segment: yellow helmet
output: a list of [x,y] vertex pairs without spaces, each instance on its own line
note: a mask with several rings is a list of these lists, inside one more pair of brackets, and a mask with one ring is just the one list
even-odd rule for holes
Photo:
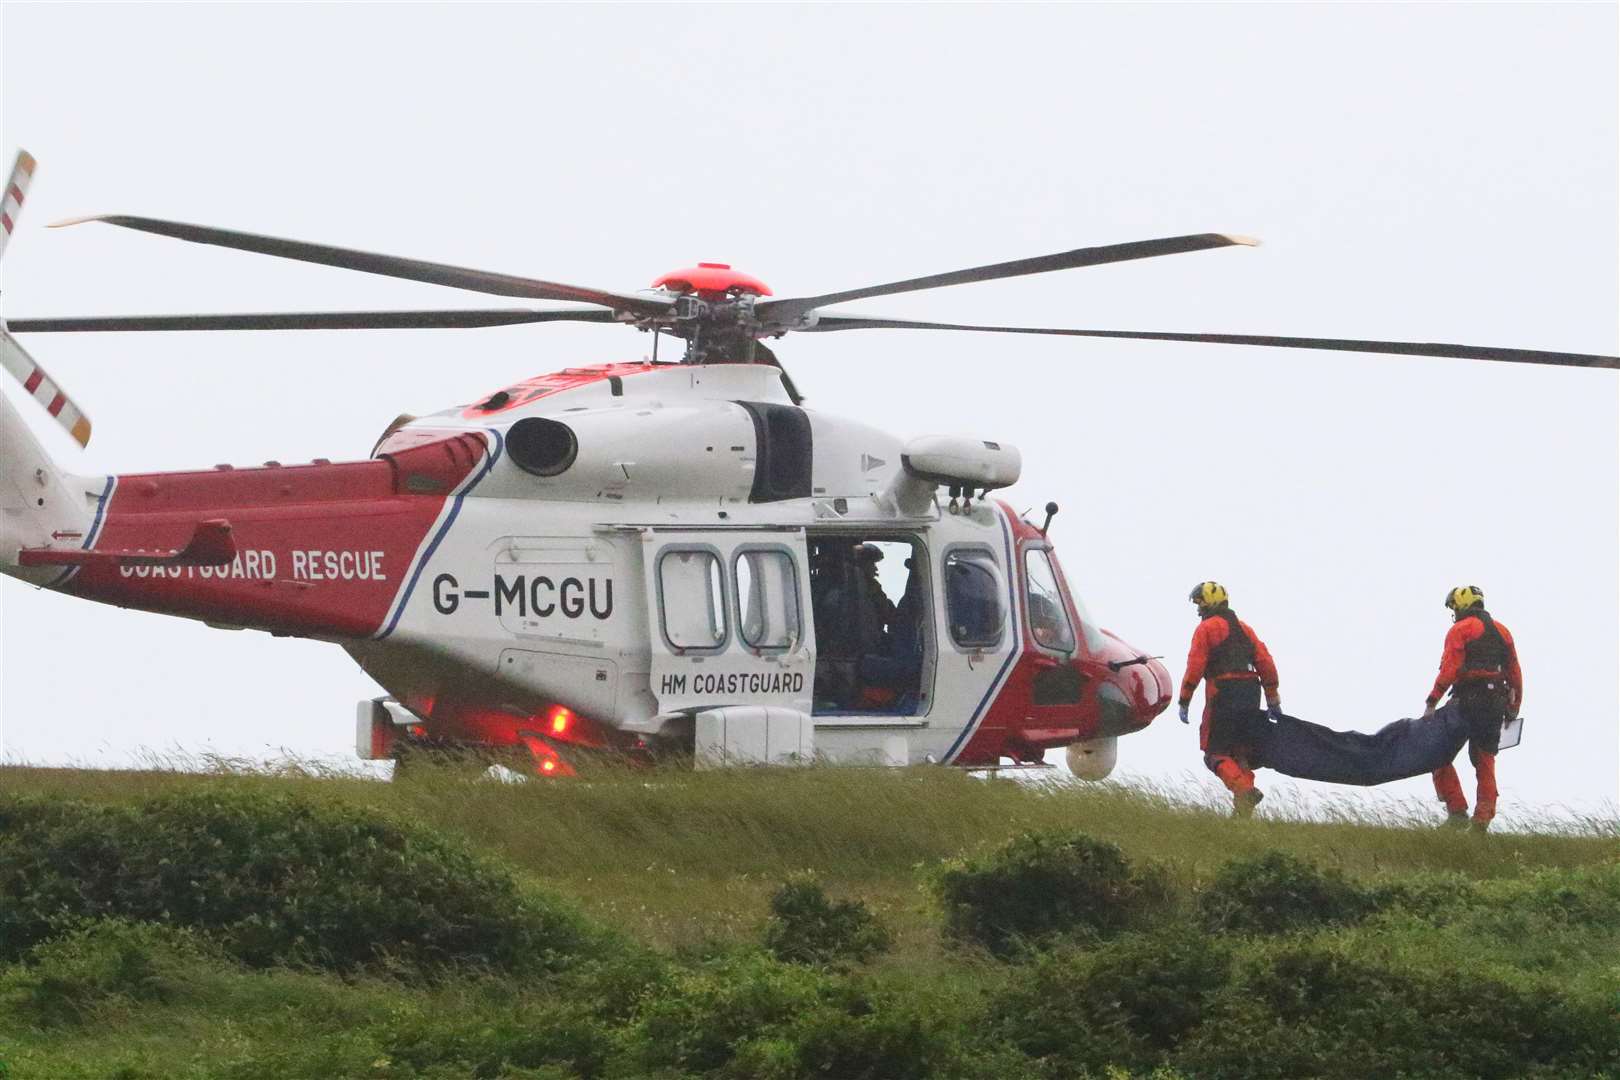
[[1461,613],[1483,604],[1484,600],[1483,592],[1476,586],[1466,585],[1451,589],[1446,595],[1445,606],[1452,611]]
[[1217,582],[1205,581],[1194,587],[1189,594],[1189,599],[1201,608],[1215,608],[1227,606],[1228,601],[1228,594],[1225,588]]

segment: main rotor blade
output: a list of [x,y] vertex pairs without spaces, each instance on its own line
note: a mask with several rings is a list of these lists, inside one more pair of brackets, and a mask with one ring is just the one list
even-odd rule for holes
[[1225,234],[1205,233],[1086,248],[939,274],[892,283],[810,297],[763,301],[755,304],[755,313],[762,320],[780,325],[791,324],[802,314],[825,305],[878,296],[991,280],[1238,245],[1255,246],[1258,240]]
[[487,294],[532,299],[592,303],[619,311],[652,316],[666,312],[673,301],[459,267],[450,265],[202,226],[129,215],[98,215],[54,223],[51,227],[100,222],[190,241],[265,254],[290,259],[458,288]]
[[11,332],[197,331],[204,330],[314,330],[470,328],[559,321],[599,323],[615,323],[614,312],[596,307],[545,310],[523,309],[381,311],[371,312],[205,314],[189,315],[73,317],[7,320]]
[[1225,344],[1373,353],[1444,357],[1596,368],[1620,368],[1620,357],[1442,343],[1400,342],[1208,333],[1151,332],[969,325],[822,313],[815,324],[803,329],[816,332],[862,329],[898,329],[943,330]]

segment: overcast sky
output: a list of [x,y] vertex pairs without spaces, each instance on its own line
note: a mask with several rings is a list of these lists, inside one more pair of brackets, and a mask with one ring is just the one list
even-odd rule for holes
[[[733,262],[790,296],[1089,245],[1212,230],[1259,236],[1265,244],[870,301],[860,310],[935,320],[1452,341],[1614,354],[1620,347],[1620,191],[1616,6],[603,6],[51,6],[0,5],[3,64],[0,153],[25,145],[41,164],[3,268],[7,316],[487,305],[489,298],[93,226],[47,233],[44,222],[91,212],[136,212],[630,291],[698,259]],[[1527,679],[1525,745],[1502,755],[1503,813],[1613,807],[1620,764],[1620,381],[1614,372],[1208,346],[869,331],[789,338],[777,349],[813,406],[911,435],[950,431],[1015,442],[1025,455],[1015,506],[1063,505],[1052,531],[1068,575],[1100,622],[1181,670],[1194,620],[1186,590],[1218,578],[1276,656],[1290,713],[1364,731],[1422,708],[1449,621],[1441,597],[1452,584],[1477,583],[1517,639]],[[67,467],[86,474],[363,456],[392,417],[468,401],[530,373],[643,356],[649,339],[620,328],[558,325],[469,331],[33,336],[28,345],[94,419],[95,441],[81,453],[30,403],[20,407]],[[379,691],[337,648],[94,605],[3,581],[3,750],[10,760],[128,764],[145,748],[257,755],[349,753],[354,702]],[[1173,711],[1121,744],[1121,771],[1168,784],[1216,785]],[[1432,798],[1426,778],[1373,794]],[[1306,793],[1371,795],[1304,783]]]

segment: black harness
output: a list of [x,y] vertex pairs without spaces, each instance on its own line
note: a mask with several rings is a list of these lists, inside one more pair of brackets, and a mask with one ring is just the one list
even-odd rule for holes
[[1468,612],[1465,617],[1479,619],[1484,629],[1481,635],[1465,645],[1463,668],[1459,673],[1455,691],[1462,712],[1470,727],[1470,756],[1472,760],[1479,751],[1495,754],[1499,745],[1501,721],[1505,718],[1508,688],[1502,676],[1509,658],[1509,651],[1505,640],[1489,614],[1482,608]]
[[1465,617],[1476,618],[1483,624],[1483,634],[1466,644],[1463,666],[1463,673],[1499,674],[1504,671],[1509,657],[1508,648],[1502,635],[1489,614],[1482,608],[1468,613]]
[[1206,661],[1206,676],[1212,680],[1224,676],[1255,673],[1255,662],[1256,650],[1253,642],[1230,609],[1222,609],[1214,612],[1214,617],[1224,619],[1230,631],[1225,639],[1209,651]]

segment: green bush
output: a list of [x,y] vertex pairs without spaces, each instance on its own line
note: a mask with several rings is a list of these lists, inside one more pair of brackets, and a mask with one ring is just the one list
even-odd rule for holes
[[948,862],[933,878],[933,889],[944,910],[947,936],[980,944],[997,956],[1008,957],[1026,945],[1039,944],[1055,935],[1079,933],[1105,937],[1150,920],[1168,901],[1169,891],[1161,871],[1135,872],[1117,845],[1072,832],[1024,833],[985,857]]
[[627,1022],[640,1007],[643,1000],[666,989],[674,975],[671,962],[661,954],[631,944],[618,949],[583,958],[560,974],[553,982],[557,995],[583,1007],[592,1015],[617,1024]]
[[1483,902],[1476,883],[1460,874],[1452,873],[1407,874],[1376,884],[1368,890],[1369,906],[1381,913],[1409,916],[1435,926],[1448,925],[1458,920]]
[[704,1073],[727,1069],[747,1043],[780,1035],[799,1017],[820,1007],[824,1001],[837,995],[843,984],[831,975],[798,965],[789,965],[760,954],[745,954],[718,958],[676,975],[660,995],[646,999],[630,1030],[631,1054],[644,1069]]
[[831,902],[820,884],[810,877],[799,876],[789,880],[778,889],[770,901],[770,915],[764,931],[764,946],[782,962],[818,965],[833,965],[848,961],[863,962],[888,949],[892,942],[891,935],[860,900]]
[[762,1080],[837,1077],[841,1080],[915,1080],[935,1076],[965,1076],[969,1072],[961,1027],[948,1012],[930,1008],[914,996],[876,989],[858,976],[782,962],[762,954],[746,953],[715,959],[676,975],[658,994],[644,997],[641,1011],[624,1034],[625,1055],[614,1072],[635,1075],[694,1074]]
[[1211,1003],[1229,982],[1232,962],[1228,947],[1191,927],[1172,927],[1148,933],[1127,934],[1092,950],[1066,949],[1041,956],[990,1000],[986,1021],[996,1040],[1015,1047],[1026,1056],[1073,1070],[1101,1070],[1113,1065],[1147,1070],[1162,1062],[1189,1032],[1201,1024]]
[[427,1074],[484,1079],[530,1075],[533,1070],[589,1080],[602,1075],[616,1046],[613,1030],[574,1003],[558,1000],[521,999],[514,1003],[482,1002],[444,1016],[411,1010],[396,1015],[383,1055],[393,1066],[412,1069],[407,1075]]
[[957,1035],[947,1019],[928,1012],[915,1002],[888,997],[873,999],[853,992],[839,1001],[803,1013],[775,1038],[750,1045],[738,1056],[735,1072],[752,1080],[793,1080],[835,1076],[841,1080],[922,1080],[943,1075],[959,1075]]
[[153,797],[132,806],[100,806],[72,800],[0,799],[0,960],[14,958],[69,920],[110,916],[193,928],[211,933],[236,957],[255,966],[306,964],[340,970],[394,966],[421,972],[461,963],[507,970],[556,970],[602,943],[573,909],[557,899],[523,892],[506,868],[433,831],[392,821],[378,812],[301,799],[287,793],[219,788]]
[[1620,862],[1605,865],[1571,869],[1539,869],[1519,877],[1482,883],[1479,889],[1480,906],[1494,912],[1533,910],[1546,920],[1574,929],[1608,931],[1620,930]]
[[0,971],[0,1004],[36,1024],[47,1026],[85,1022],[96,1008],[115,1002],[137,1004],[174,1002],[191,990],[199,969],[220,964],[217,951],[189,930],[111,919],[90,923],[34,947],[27,956],[27,962]]
[[1576,1001],[1549,987],[1519,987],[1487,974],[1456,967],[1439,970],[1406,969],[1358,958],[1341,945],[1301,940],[1256,958],[1214,1003],[1207,1018],[1182,1046],[1175,1063],[1199,1076],[1360,1078],[1370,1076],[1449,1077],[1590,1076],[1620,1070],[1620,1026],[1603,1004]]
[[1356,923],[1376,908],[1373,895],[1334,869],[1324,870],[1284,851],[1268,851],[1258,856],[1233,860],[1223,866],[1210,886],[1199,896],[1199,908],[1205,925],[1210,931],[1273,934],[1326,925]]

